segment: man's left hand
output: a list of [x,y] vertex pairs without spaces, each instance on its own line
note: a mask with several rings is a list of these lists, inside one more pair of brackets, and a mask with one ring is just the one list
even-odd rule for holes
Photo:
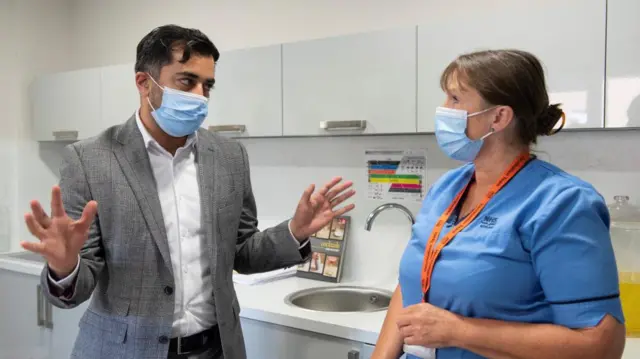
[[293,218],[290,224],[291,232],[298,241],[304,241],[310,236],[318,231],[331,222],[334,218],[342,215],[350,211],[355,207],[353,203],[340,208],[336,208],[356,193],[351,187],[353,183],[349,181],[342,182],[342,177],[336,177],[322,187],[319,191],[315,192],[315,185],[311,185],[305,190],[297,207]]
[[440,348],[452,346],[461,330],[464,323],[463,317],[446,310],[436,307],[428,303],[420,303],[403,309],[400,313],[397,322],[398,328],[404,339],[404,343],[410,345],[418,345],[429,348]]

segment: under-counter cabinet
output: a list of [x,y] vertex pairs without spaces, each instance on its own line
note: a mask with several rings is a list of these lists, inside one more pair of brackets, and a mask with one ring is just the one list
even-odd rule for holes
[[280,45],[244,49],[226,52],[222,52],[215,69],[215,86],[210,95],[209,115],[203,126],[219,133],[235,137],[250,137],[282,136],[282,49]]
[[640,0],[608,0],[607,19],[607,65],[606,108],[605,127],[640,127],[640,22],[638,18],[640,11]]
[[[527,1],[493,0],[489,4],[472,0],[458,0],[439,3],[432,13],[425,15],[428,19],[418,27],[418,132],[434,131],[433,115],[436,107],[444,102],[445,97],[440,87],[440,75],[447,65],[460,54],[483,49],[515,48],[530,51],[544,63],[551,103],[562,103],[567,116],[567,128],[603,128],[603,91],[605,60],[605,36],[606,0],[577,0],[557,1],[545,0]],[[609,0],[610,8],[612,3],[628,3],[628,9],[618,11],[625,16],[629,25],[635,26],[636,32],[627,34],[628,46],[639,37],[638,26],[634,17],[640,10],[636,0]],[[617,56],[626,60],[627,64],[637,66],[640,56],[640,47],[636,44],[635,52],[621,47]],[[615,29],[621,27],[610,20],[609,24]],[[640,87],[636,86],[636,94],[640,94]]]
[[386,30],[292,43],[283,45],[283,135],[328,135],[344,133],[352,134],[411,133],[416,133],[416,27]]
[[40,277],[6,270],[0,270],[0,286],[3,290],[0,300],[0,359],[69,359],[78,331],[78,324],[88,305],[88,301],[73,309],[64,310],[54,307],[46,301],[40,287]]
[[369,359],[372,355],[374,346],[367,344],[291,328],[250,319],[242,318],[241,323],[245,340],[248,359],[352,359]]
[[31,85],[32,125],[34,139],[38,141],[71,140],[86,138],[96,135],[105,128],[100,118],[101,106],[101,72],[100,68],[94,68],[46,75],[39,78]]

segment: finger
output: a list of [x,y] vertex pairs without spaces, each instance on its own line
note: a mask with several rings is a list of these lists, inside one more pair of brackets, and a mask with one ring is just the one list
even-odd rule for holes
[[20,244],[22,248],[28,251],[43,255],[46,253],[46,246],[44,242],[32,242],[22,241]]
[[310,198],[310,200],[309,202],[311,206],[314,211],[318,209],[322,204],[323,203],[323,199],[321,195],[318,193],[313,193]]
[[330,203],[331,203],[331,207],[333,208],[344,202],[355,194],[355,190],[350,190],[350,191],[342,193],[341,195],[332,199]]
[[25,213],[25,222],[31,234],[41,240],[45,238],[46,233],[42,227],[38,222],[31,213],[27,213],[26,215]]
[[65,215],[65,211],[63,206],[60,187],[56,185],[57,186],[53,186],[52,190],[51,201],[51,213],[52,217],[61,217]]
[[329,191],[326,195],[326,197],[330,199],[335,197],[349,188],[353,185],[353,181],[347,181],[336,186]]
[[34,200],[30,202],[30,206],[33,214],[33,216],[38,223],[45,229],[48,228],[51,224],[51,220],[42,207],[39,202]]
[[417,336],[413,335],[409,335],[404,337],[404,343],[408,345],[419,345],[421,344]]
[[342,207],[332,212],[334,217],[338,217],[343,215],[352,210],[355,208],[355,204],[349,204],[349,205]]
[[79,220],[75,222],[77,229],[84,232],[88,231],[90,227],[94,220],[97,213],[97,201],[89,201],[85,207],[84,206],[83,212]]
[[325,197],[329,190],[331,189],[338,183],[342,180],[342,177],[334,177],[331,181],[324,185],[319,192],[320,195],[324,197]]
[[399,329],[400,328],[405,327],[411,325],[413,320],[413,317],[405,314],[400,314],[396,322]]
[[301,198],[301,202],[308,203],[309,203],[311,197],[315,189],[315,185],[313,184],[312,184],[308,186],[303,193]]

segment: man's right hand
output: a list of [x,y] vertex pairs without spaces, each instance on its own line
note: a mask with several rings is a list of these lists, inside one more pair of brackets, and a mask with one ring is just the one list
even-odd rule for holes
[[30,203],[32,212],[25,214],[25,221],[31,234],[39,239],[39,242],[21,242],[21,246],[26,250],[40,254],[45,258],[52,275],[58,280],[66,277],[73,272],[78,262],[78,255],[88,237],[89,231],[97,212],[97,202],[91,201],[87,203],[79,220],[74,220],[67,215],[63,206],[60,187],[55,185],[52,190],[51,205],[51,218],[46,214],[39,202],[34,200]]

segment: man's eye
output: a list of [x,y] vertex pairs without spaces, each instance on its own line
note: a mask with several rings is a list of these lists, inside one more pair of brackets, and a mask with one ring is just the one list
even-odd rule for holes
[[193,84],[193,83],[192,79],[186,78],[182,79],[179,80],[179,81],[182,85],[187,86],[192,86]]

